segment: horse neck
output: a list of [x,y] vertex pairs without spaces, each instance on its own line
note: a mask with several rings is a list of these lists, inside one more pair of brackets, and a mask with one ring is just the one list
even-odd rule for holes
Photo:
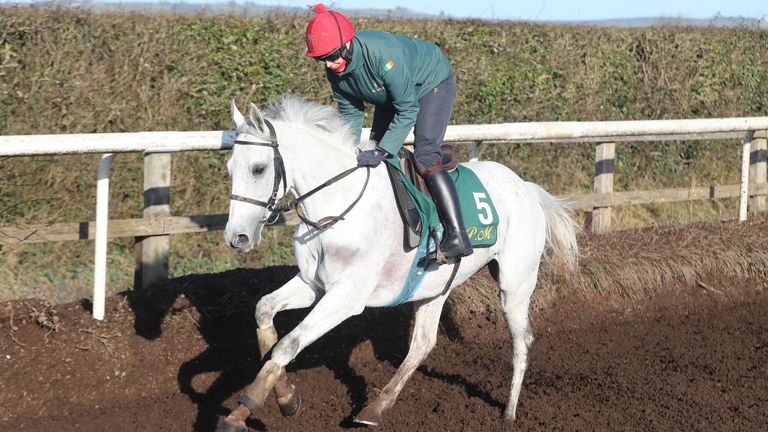
[[[287,125],[284,136],[289,137],[284,144],[281,138],[280,143],[281,152],[284,152],[285,163],[291,179],[291,186],[298,196],[306,194],[335,176],[357,165],[354,151],[327,143],[303,128]],[[305,214],[309,217],[323,217],[335,212],[339,213],[352,203],[362,189],[366,177],[365,170],[361,169],[317,192],[302,203]]]

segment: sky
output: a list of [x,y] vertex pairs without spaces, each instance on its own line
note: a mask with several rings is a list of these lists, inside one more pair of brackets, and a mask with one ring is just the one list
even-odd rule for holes
[[[472,18],[535,21],[587,21],[613,19],[657,17],[708,19],[716,16],[729,17],[737,17],[768,20],[768,0],[597,0],[589,1],[567,0],[373,0],[326,0],[326,4],[341,9],[354,9],[358,8],[389,9],[401,7],[414,11],[436,15],[442,14],[456,18]],[[305,7],[317,0],[248,0],[254,4],[294,7]],[[226,2],[230,0],[164,0],[168,2],[178,1],[188,3]],[[120,0],[94,0],[98,1],[117,2]],[[31,0],[9,0],[25,3]],[[127,2],[149,0],[123,0]],[[0,0],[0,3],[8,3],[8,0]],[[239,4],[246,0],[237,0]]]
[[[768,18],[768,1],[764,0],[599,0],[592,1],[562,0],[435,0],[428,1],[410,0],[334,0],[325,3],[341,9],[368,8],[387,9],[402,7],[415,11],[437,15],[441,13],[456,18],[507,19],[533,21],[575,21],[629,18],[659,17],[708,19],[715,16],[763,19]],[[256,4],[304,7],[313,2],[305,0],[250,0]]]

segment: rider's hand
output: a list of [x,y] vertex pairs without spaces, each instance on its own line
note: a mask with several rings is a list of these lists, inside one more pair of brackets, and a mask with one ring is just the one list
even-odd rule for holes
[[363,167],[375,167],[384,159],[389,155],[386,151],[376,148],[377,149],[363,151],[358,154],[357,157],[358,166]]

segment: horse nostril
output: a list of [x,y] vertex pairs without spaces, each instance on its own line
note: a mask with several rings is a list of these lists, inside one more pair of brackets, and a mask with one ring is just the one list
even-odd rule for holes
[[244,247],[248,244],[249,240],[248,236],[245,234],[238,234],[233,240],[232,242],[232,246],[236,248],[240,248]]

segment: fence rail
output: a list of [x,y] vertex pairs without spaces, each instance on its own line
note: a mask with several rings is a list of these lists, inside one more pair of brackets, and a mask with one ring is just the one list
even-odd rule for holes
[[[740,196],[740,185],[713,186],[704,187],[684,188],[672,188],[647,191],[635,191],[604,193],[593,193],[562,197],[569,199],[572,209],[582,211],[590,211],[596,208],[655,203],[666,203],[697,200],[736,198]],[[135,237],[147,237],[223,230],[226,224],[228,215],[223,213],[191,216],[166,216],[150,218],[122,219],[113,219],[109,221],[108,238]],[[62,241],[95,240],[96,224],[93,220],[73,223],[39,224],[20,227],[0,227],[0,245],[6,245]],[[750,196],[754,198],[768,195],[768,184],[750,185]],[[294,225],[299,222],[294,212],[288,212],[278,224]]]
[[[742,117],[736,118],[628,121],[514,123],[483,125],[462,125],[448,126],[445,142],[470,143],[470,160],[478,159],[484,144],[560,142],[595,142],[595,180],[592,192],[569,197],[575,209],[590,212],[591,231],[602,232],[610,229],[612,206],[740,197],[739,220],[746,220],[748,206],[758,211],[765,211],[768,188],[766,184],[766,133],[768,129],[768,117]],[[171,152],[225,150],[231,148],[235,137],[233,131],[204,131],[199,132],[154,132],[87,134],[0,136],[0,156],[25,156],[96,153],[103,154],[97,177],[97,216],[95,222],[60,223],[20,227],[0,227],[0,245],[53,241],[82,240],[95,240],[94,318],[103,319],[107,239],[113,237],[136,237],[138,280],[145,287],[168,276],[168,235],[224,229],[227,214],[180,216],[170,216]],[[621,192],[613,192],[613,166],[617,142],[685,140],[710,140],[714,139],[740,140],[742,159],[740,184],[703,187]],[[109,172],[114,153],[143,152],[145,156],[144,181],[144,217],[139,219],[106,220],[109,189]],[[291,224],[297,221],[289,215],[284,222]],[[414,141],[410,134],[405,143]]]
[[[571,142],[575,141],[588,142],[655,141],[663,140],[740,138],[748,131],[768,130],[768,117],[738,117],[728,118],[665,120],[511,123],[449,126],[445,138],[445,142]],[[152,153],[230,149],[235,139],[234,131],[211,131],[189,132],[168,131],[159,132],[38,135],[20,135],[0,136],[0,156],[20,156],[98,153],[147,152]],[[405,143],[413,143],[413,135],[409,134]],[[368,136],[370,129],[363,129],[362,137]]]

